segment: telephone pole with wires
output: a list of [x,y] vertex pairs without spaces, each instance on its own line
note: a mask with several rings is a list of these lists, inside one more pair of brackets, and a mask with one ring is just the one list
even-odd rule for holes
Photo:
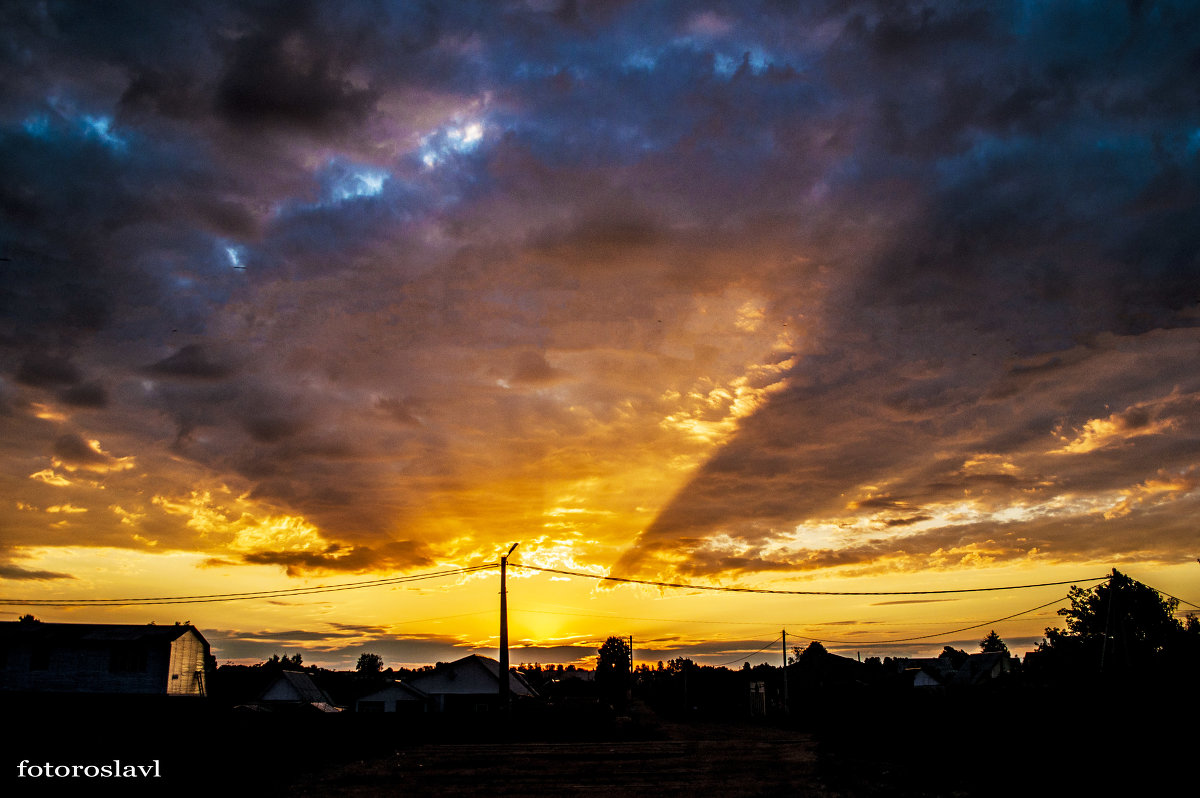
[[507,614],[506,570],[508,559],[519,543],[513,543],[506,555],[500,557],[500,602],[499,681],[499,688],[501,707],[506,712],[511,710],[511,698],[509,664],[509,648]]
[[783,708],[783,714],[789,714],[789,705],[787,667],[788,666],[786,628],[782,632],[782,642],[783,668],[782,672],[783,680],[782,700]]

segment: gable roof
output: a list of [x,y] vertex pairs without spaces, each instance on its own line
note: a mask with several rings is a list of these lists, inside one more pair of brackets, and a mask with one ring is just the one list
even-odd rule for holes
[[83,624],[16,621],[18,622],[0,622],[0,642],[13,643],[19,642],[64,645],[75,643],[122,642],[157,642],[170,643],[190,632],[194,633],[208,651],[208,642],[196,628],[189,624],[160,625],[96,624]]
[[412,700],[419,701],[428,698],[426,694],[417,688],[401,681],[392,681],[391,683],[371,693],[358,698],[358,702],[369,701],[379,701],[392,700],[407,701]]
[[[482,695],[499,693],[500,667],[498,660],[478,655],[469,655],[456,661],[440,664],[432,671],[418,674],[406,680],[406,683],[429,695]],[[537,693],[519,673],[510,670],[509,689],[513,696],[537,697]]]
[[285,670],[264,690],[259,700],[265,702],[297,702],[318,705],[324,704],[332,706],[332,700],[323,690],[314,683],[308,674],[294,671]]

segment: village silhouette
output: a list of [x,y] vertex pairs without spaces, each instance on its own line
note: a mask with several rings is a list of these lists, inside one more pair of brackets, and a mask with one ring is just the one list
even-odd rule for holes
[[301,654],[274,656],[255,665],[217,664],[202,631],[191,625],[47,623],[31,615],[0,625],[0,690],[20,742],[7,746],[11,794],[34,794],[83,776],[127,772],[123,788],[150,788],[134,768],[155,768],[177,793],[209,793],[212,785],[193,770],[194,761],[258,794],[486,794],[492,774],[506,773],[502,794],[572,794],[566,782],[608,785],[619,794],[677,794],[705,788],[720,794],[918,795],[1009,794],[1017,782],[1041,781],[1032,794],[1084,785],[1147,784],[1176,772],[1159,757],[1165,725],[1184,720],[1183,739],[1195,739],[1196,675],[1200,666],[1200,621],[1192,614],[1177,618],[1178,601],[1115,571],[1095,588],[1071,587],[1062,627],[1049,628],[1039,648],[1018,657],[992,629],[972,652],[948,646],[935,658],[850,658],[831,653],[818,640],[791,649],[783,662],[733,667],[700,665],[685,657],[635,665],[627,639],[613,634],[598,648],[595,668],[519,663],[504,676],[499,660],[477,654],[416,668],[391,668],[376,653],[364,652],[351,672],[305,665]]

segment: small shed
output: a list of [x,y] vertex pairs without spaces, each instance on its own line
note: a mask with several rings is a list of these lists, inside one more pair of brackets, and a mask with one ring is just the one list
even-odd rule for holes
[[257,703],[263,707],[275,710],[310,710],[329,713],[340,711],[326,692],[315,684],[309,674],[295,671],[285,670],[264,690]]

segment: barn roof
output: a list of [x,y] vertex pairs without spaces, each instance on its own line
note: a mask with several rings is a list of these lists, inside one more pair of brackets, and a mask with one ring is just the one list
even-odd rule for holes
[[53,623],[37,621],[19,621],[15,622],[0,622],[0,642],[26,642],[49,643],[60,645],[76,642],[172,642],[190,631],[196,634],[207,648],[208,643],[200,632],[190,624],[161,625],[95,624]]

